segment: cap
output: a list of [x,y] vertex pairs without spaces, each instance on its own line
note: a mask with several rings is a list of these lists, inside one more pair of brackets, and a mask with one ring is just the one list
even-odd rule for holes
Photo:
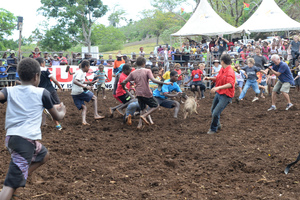
[[124,56],[123,55],[119,53],[115,56],[120,57]]
[[15,52],[16,51],[12,50],[11,49],[10,54],[15,54]]
[[56,54],[54,54],[53,57],[58,57],[58,55]]
[[215,60],[211,63],[215,64],[213,63],[220,63],[220,61],[218,60]]

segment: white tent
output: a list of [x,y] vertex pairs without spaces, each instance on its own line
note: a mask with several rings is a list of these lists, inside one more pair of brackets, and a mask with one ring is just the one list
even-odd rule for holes
[[230,34],[238,31],[238,29],[232,26],[226,22],[214,11],[210,5],[207,0],[201,0],[196,10],[190,18],[182,28],[177,32],[171,35],[174,36],[190,36],[205,35],[209,36],[223,34]]
[[274,0],[263,0],[261,4],[257,10],[255,12],[245,23],[241,25],[238,29],[242,31],[259,32],[264,32],[283,31],[296,30],[300,30],[300,23],[292,19],[281,10]]

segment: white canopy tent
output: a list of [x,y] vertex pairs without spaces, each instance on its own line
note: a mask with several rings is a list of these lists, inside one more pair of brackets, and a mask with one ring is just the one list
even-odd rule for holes
[[296,30],[300,30],[300,23],[292,19],[286,14],[281,10],[274,0],[263,0],[260,6],[248,20],[238,28],[241,31],[248,32],[266,32],[283,31]]
[[182,28],[177,32],[171,35],[174,36],[194,36],[203,35],[210,36],[224,34],[229,34],[233,33],[238,32],[238,29],[232,26],[226,22],[214,11],[210,5],[207,0],[201,0],[196,10],[190,18]]

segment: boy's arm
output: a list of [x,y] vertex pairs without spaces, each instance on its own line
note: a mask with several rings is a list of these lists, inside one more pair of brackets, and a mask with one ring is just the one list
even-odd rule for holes
[[162,85],[162,84],[169,85],[173,85],[173,83],[171,82],[164,82],[156,80],[154,77],[150,77],[150,80],[154,83]]
[[5,103],[7,100],[7,89],[5,88],[1,90],[0,91],[0,103]]
[[59,83],[54,76],[50,76],[50,79],[57,85],[60,90],[64,90],[63,89]]
[[50,92],[44,89],[43,95],[42,97],[43,107],[47,109],[51,115],[52,115],[53,119],[58,121],[64,118],[66,111],[66,109],[63,103],[61,103],[57,105],[53,105],[51,98]]
[[105,77],[109,80],[110,82],[110,80],[106,74]]

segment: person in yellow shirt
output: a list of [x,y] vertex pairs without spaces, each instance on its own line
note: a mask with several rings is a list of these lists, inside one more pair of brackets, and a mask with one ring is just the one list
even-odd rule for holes
[[173,71],[174,71],[174,65],[172,64],[170,64],[169,69],[169,71],[165,72],[163,76],[163,80],[167,80],[170,79],[170,72]]

